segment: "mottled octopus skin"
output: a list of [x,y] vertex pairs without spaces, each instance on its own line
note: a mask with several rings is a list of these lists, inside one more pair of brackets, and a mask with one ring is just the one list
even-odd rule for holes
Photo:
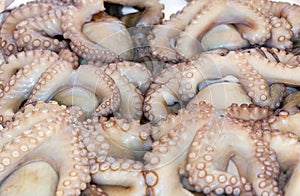
[[[18,112],[13,123],[2,131],[5,135],[1,135],[1,138],[7,138],[1,142],[1,151],[0,158],[1,162],[0,181],[2,181],[15,170],[32,161],[44,161],[50,164],[59,175],[59,180],[55,195],[80,195],[81,190],[86,189],[86,183],[90,181],[88,162],[88,160],[85,156],[86,152],[82,144],[81,137],[72,124],[72,121],[76,121],[76,119],[80,113],[70,115],[65,107],[59,106],[54,102],[47,104],[39,102],[34,106],[32,105],[25,107],[24,111]],[[12,133],[14,137],[7,137]],[[26,126],[23,128],[23,123]]]
[[21,50],[21,49],[17,47],[16,43],[13,37],[14,31],[18,23],[29,18],[40,16],[45,13],[54,8],[54,6],[50,4],[47,4],[30,2],[30,3],[21,6],[17,8],[10,12],[10,13],[1,24],[0,33],[0,44],[2,52],[5,56],[9,56],[16,53]]
[[[157,126],[157,131],[163,131],[163,133],[156,133],[155,141],[152,146],[152,151],[147,153],[144,159],[146,160],[145,171],[145,180],[148,186],[148,194],[153,195],[160,195],[164,194],[173,195],[191,195],[191,193],[181,185],[180,178],[184,176],[188,178],[189,184],[193,187],[193,191],[200,192],[207,194],[211,193],[236,195],[243,194],[256,194],[260,195],[269,194],[280,195],[280,191],[278,187],[277,180],[279,173],[279,166],[276,161],[275,154],[263,140],[262,138],[255,134],[251,128],[244,125],[238,121],[229,117],[225,116],[223,112],[214,111],[212,107],[202,102],[196,107],[187,111],[181,109],[177,116],[169,116],[166,120],[162,120]],[[238,167],[239,177],[225,171],[230,158]],[[166,187],[175,187],[170,190]],[[178,122],[183,120],[185,124]]]
[[252,44],[257,44],[261,45],[270,37],[270,33],[271,25],[269,25],[269,20],[263,16],[260,12],[246,5],[243,1],[229,0],[222,0],[218,1],[209,1],[206,6],[199,10],[197,14],[190,23],[181,34],[177,41],[176,48],[178,53],[188,59],[194,56],[204,50],[198,47],[200,46],[199,42],[207,31],[213,27],[220,24],[224,24],[231,23],[236,24],[237,28],[241,33],[243,38],[247,40]]

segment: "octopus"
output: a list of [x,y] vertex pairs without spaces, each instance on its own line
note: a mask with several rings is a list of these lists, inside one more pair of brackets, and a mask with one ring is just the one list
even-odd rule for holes
[[[32,194],[32,188],[37,195],[199,195],[294,195],[298,194],[300,145],[298,89],[300,83],[299,56],[300,9],[298,5],[264,0],[239,1],[235,0],[190,0],[182,10],[172,15],[169,20],[163,21],[163,5],[157,0],[144,1],[138,0],[36,0],[6,11],[0,29],[0,48],[4,56],[4,62],[0,66],[0,182],[0,195]],[[123,5],[138,9],[138,13],[126,15],[118,13]],[[12,2],[8,0],[0,5],[0,10],[5,8]]]
[[[55,91],[50,91],[44,92],[44,94],[40,93],[41,89],[41,84],[45,85],[45,80],[41,78],[43,75],[47,75],[46,79],[50,80],[53,74],[63,74],[67,78],[59,78],[65,83],[56,83],[67,85],[67,82],[73,86],[75,86],[75,90],[65,87],[65,89],[57,89],[59,90],[57,99],[62,101],[62,105],[64,102],[73,101],[79,103],[81,107],[90,112],[94,111],[97,115],[108,114],[118,109],[120,105],[120,92],[114,81],[111,77],[97,69],[98,68],[91,65],[80,66],[72,75],[65,75],[71,72],[77,65],[72,62],[77,62],[69,51],[62,52],[62,57],[53,52],[44,50],[36,50],[17,53],[17,54],[9,57],[7,62],[1,65],[1,82],[2,86],[0,99],[1,111],[0,110],[1,120],[4,125],[11,121],[13,116],[27,100],[27,103],[38,100],[37,95],[44,96],[50,93],[50,95],[55,96]],[[93,81],[88,81],[83,79],[88,75],[89,78],[94,77]],[[54,90],[56,87],[55,83],[49,84]],[[96,100],[95,93],[97,97],[101,98],[100,103]],[[95,111],[90,109],[96,104]],[[80,100],[89,100],[90,102],[85,101],[81,103]],[[76,80],[75,85],[71,82]],[[98,80],[97,84],[93,82]],[[65,60],[66,56],[70,57]],[[71,93],[71,99],[69,93]],[[94,102],[92,101],[94,97]]]
[[[145,180],[147,184],[148,195],[160,195],[164,194],[177,195],[192,195],[199,192],[206,194],[247,195],[290,195],[297,194],[299,190],[297,183],[299,176],[298,172],[299,164],[299,118],[300,112],[290,115],[286,112],[275,113],[267,107],[261,107],[253,104],[249,105],[244,104],[240,105],[234,104],[224,110],[217,110],[208,104],[201,102],[187,109],[179,110],[177,115],[169,114],[166,119],[160,121],[152,130],[152,136],[154,140],[152,151],[145,153]],[[166,187],[174,187],[169,189]]]
[[[47,100],[54,99],[65,105],[81,105],[90,114],[95,111],[95,116],[105,116],[113,112],[115,117],[140,120],[142,117],[142,110],[144,98],[142,94],[145,92],[149,85],[151,80],[151,73],[142,65],[138,63],[123,61],[125,62],[114,63],[99,67],[94,65],[80,65],[78,69],[74,70],[70,65],[65,64],[60,64],[49,68],[42,74],[32,90],[32,92],[27,101],[28,103],[40,100]],[[89,77],[89,81],[85,79]],[[102,105],[98,103],[102,101]]]
[[[22,5],[12,10],[2,23],[0,33],[0,45],[5,57],[23,50],[43,49],[50,50],[57,52],[64,48],[70,48],[80,57],[88,61],[95,61],[104,63],[118,62],[123,60],[122,55],[126,59],[132,59],[130,52],[132,48],[132,41],[128,32],[123,24],[117,19],[118,22],[110,20],[105,20],[92,22],[93,15],[103,12],[105,10],[104,1],[68,1],[44,0],[26,3],[26,5]],[[148,2],[134,0],[128,1],[119,1],[115,0],[109,2],[121,4],[127,6],[135,6],[144,10],[142,15],[136,24],[136,27],[152,25],[159,23],[163,16],[162,12],[163,6],[156,0],[152,0]],[[129,55],[128,52],[115,47],[115,44],[110,43],[106,40],[107,31],[112,32],[111,35],[117,40],[111,39],[114,43],[118,43],[117,39],[122,41],[127,40],[125,50],[129,50]],[[94,38],[93,34],[88,29],[99,29],[99,24],[101,24],[101,36],[105,37],[100,40]],[[90,22],[90,24],[85,23]]]
[[299,129],[299,121],[298,121],[300,113],[298,112],[291,114],[285,111],[282,111],[276,114],[265,109],[264,112],[257,112],[262,110],[262,108],[254,105],[248,107],[244,105],[242,109],[234,103],[227,111],[230,116],[236,118],[241,122],[249,125],[253,128],[257,135],[261,136],[270,146],[276,153],[277,159],[280,166],[279,187],[284,191],[285,195],[293,195],[298,193],[299,189],[297,185],[297,181],[299,178],[298,170],[299,166],[299,139],[300,134]]
[[[198,85],[207,80],[221,78],[230,75],[238,79],[239,82],[247,93],[253,103],[262,106],[271,106],[274,110],[281,102],[285,88],[281,84],[297,86],[300,84],[298,73],[299,66],[295,65],[299,57],[284,52],[280,52],[276,50],[278,54],[276,61],[273,56],[268,57],[269,53],[263,53],[256,51],[249,52],[245,51],[228,51],[224,49],[204,52],[189,61],[172,65],[164,69],[159,76],[154,79],[146,94],[144,106],[144,111],[145,115],[151,122],[156,123],[165,118],[168,113],[177,113],[171,107],[178,104],[180,108],[185,107],[198,92]],[[275,87],[270,88],[269,84],[274,84],[281,83]],[[271,74],[268,70],[272,69]]]
[[[183,9],[170,17],[170,20],[165,21],[161,24],[155,26],[154,30],[149,42],[151,54],[162,61],[173,62],[177,63],[183,61],[188,60],[193,57],[204,51],[219,48],[225,48],[234,50],[255,45],[264,45],[270,47],[275,47],[279,49],[292,49],[294,43],[298,38],[299,23],[297,19],[299,14],[300,7],[297,5],[292,5],[288,3],[255,0],[249,1],[224,0],[220,1],[209,1],[211,0],[199,1],[195,0],[189,2]],[[232,39],[230,35],[236,35]],[[214,43],[210,40],[216,40]]]
[[83,147],[79,133],[72,126],[72,121],[77,121],[83,113],[74,109],[71,115],[66,108],[54,102],[47,104],[39,102],[35,106],[31,105],[26,106],[23,111],[16,113],[14,117],[14,122],[8,127],[1,131],[1,152],[0,156],[1,162],[1,168],[0,181],[2,182],[12,173],[16,170],[30,163],[38,161],[43,161],[50,165],[59,175],[59,179],[56,190],[53,194],[58,195],[79,195],[81,191],[86,188],[86,184],[91,180],[89,172],[88,159],[85,157],[86,151]]
[[[150,130],[150,125],[141,125],[137,120],[127,121],[123,119],[119,120],[114,118],[109,119],[105,118],[95,118],[84,121],[84,112],[77,107],[68,108],[60,105],[56,102],[52,101],[48,103],[38,101],[34,104],[26,105],[23,110],[17,112],[14,116],[14,120],[10,125],[1,131],[1,169],[0,178],[1,184],[8,177],[16,171],[27,165],[31,170],[39,166],[30,164],[43,162],[49,164],[57,174],[59,178],[55,192],[48,195],[80,195],[83,190],[88,192],[113,194],[123,189],[128,195],[145,193],[146,188],[142,171],[143,165],[140,161],[145,151],[148,151],[151,146],[151,140],[149,136]],[[18,182],[19,178],[7,179]],[[120,174],[126,177],[120,179]],[[103,186],[103,190],[99,188],[99,185]],[[89,185],[90,181],[94,184]],[[97,183],[98,188],[95,187]]]
[[[250,195],[254,194],[261,195],[267,194],[272,195],[278,195],[282,194],[277,181],[279,174],[279,164],[277,163],[275,151],[271,149],[267,142],[254,131],[252,127],[246,125],[222,111],[215,110],[212,106],[202,102],[185,110],[180,110],[176,116],[172,115],[168,115],[167,119],[161,121],[152,131],[152,136],[155,140],[152,146],[152,151],[145,154],[145,178],[148,188],[149,195],[161,195],[165,193],[172,195],[192,195],[192,192],[201,192],[205,194],[215,193],[220,194],[235,195],[246,194]],[[233,174],[227,171],[227,167],[230,160],[234,162],[238,169],[238,174]],[[268,109],[264,108],[259,108],[259,112],[256,107],[256,113],[268,113]],[[173,187],[171,190],[166,187]],[[183,121],[186,123],[179,123]]]

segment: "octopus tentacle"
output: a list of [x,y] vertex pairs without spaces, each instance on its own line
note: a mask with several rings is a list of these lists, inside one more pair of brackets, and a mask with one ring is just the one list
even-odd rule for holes
[[[213,190],[218,194],[223,194],[223,193],[236,195],[242,192],[251,192],[252,186],[242,177],[238,177],[218,171],[224,171],[227,166],[227,160],[232,159],[236,165],[243,165],[248,164],[250,168],[262,168],[251,170],[239,167],[240,176],[245,176],[252,185],[256,193],[260,195],[266,192],[278,194],[279,190],[277,186],[277,179],[279,172],[279,166],[275,159],[275,153],[258,137],[248,128],[236,121],[228,119],[225,119],[220,122],[216,121],[219,125],[213,126],[214,128],[204,133],[198,132],[198,136],[195,137],[195,141],[199,141],[200,145],[195,146],[191,145],[190,149],[189,160],[188,160],[190,164],[186,166],[190,176],[189,182],[195,186],[198,189],[206,194]],[[241,150],[242,145],[251,146],[250,148],[244,148]],[[221,149],[227,149],[226,145],[230,146],[229,150],[224,151]],[[246,156],[256,157],[250,161],[249,157]],[[205,142],[200,143],[204,136]],[[214,161],[218,161],[218,164],[214,164]],[[224,183],[224,179],[228,179],[229,180]],[[261,159],[262,154],[264,154],[264,158]],[[222,156],[223,161],[220,160],[220,156]],[[272,168],[271,172],[268,167]],[[230,135],[230,139],[226,137]],[[218,140],[222,140],[222,142],[218,142]],[[255,149],[259,148],[259,152]],[[264,182],[265,186],[261,186]],[[217,135],[217,138],[212,135]]]
[[[270,36],[270,31],[271,27],[267,18],[266,18],[260,13],[256,10],[242,3],[242,2],[226,0],[220,1],[212,1],[209,3],[213,4],[206,7],[208,8],[203,8],[194,18],[191,22],[190,25],[185,28],[177,42],[176,48],[180,55],[182,55],[187,58],[189,58],[202,51],[198,43],[204,35],[211,27],[219,24],[230,23],[237,23],[237,27],[242,34],[242,36],[252,44],[263,44]],[[203,17],[208,17],[209,14],[209,20],[203,20]],[[221,16],[223,20],[218,20]],[[213,11],[208,10],[213,8]],[[250,28],[248,23],[251,23]],[[243,22],[247,20],[247,23]]]
[[240,104],[242,105],[234,104],[230,105],[225,111],[226,115],[227,116],[231,118],[237,119],[241,119],[246,121],[253,120],[255,121],[263,119],[269,117],[274,112],[268,107],[262,107],[252,104],[246,105],[248,104]]
[[263,137],[263,139],[269,143],[271,148],[276,152],[277,159],[280,165],[280,168],[282,172],[286,172],[290,174],[287,182],[284,182],[284,191],[285,195],[292,195],[297,194],[300,190],[299,191],[299,186],[297,185],[297,181],[300,177],[299,168],[299,147],[300,149],[299,137],[293,134],[289,133],[280,133],[279,131],[275,131],[271,130],[267,131],[266,130],[260,133]]
[[[81,131],[83,139],[83,143],[87,146],[89,162],[92,176],[92,181],[101,187],[109,194],[115,194],[118,190],[125,194],[144,195],[146,188],[144,184],[144,179],[142,173],[143,164],[139,161],[134,161],[141,158],[144,154],[143,150],[149,150],[151,143],[149,136],[150,129],[149,125],[142,125],[137,121],[132,121],[128,122],[124,120],[119,120],[114,118],[108,119],[103,117],[99,119],[94,118],[77,125],[77,128]],[[118,177],[121,175],[125,175],[129,177],[125,180]],[[117,185],[113,188],[110,188],[109,185]]]
[[125,77],[132,83],[143,93],[145,93],[149,86],[152,79],[152,77],[150,71],[143,65],[139,63],[124,61],[125,62],[121,62],[109,64],[106,66],[105,66],[107,71],[107,69],[114,71],[112,70],[116,70],[124,77]]
[[184,30],[185,26],[190,22],[197,13],[200,8],[208,2],[206,1],[191,1],[181,11],[177,13],[172,15],[168,21],[164,21],[164,23],[160,25],[156,25],[150,38],[149,43],[151,54],[156,57],[165,61],[178,62],[180,57],[177,53],[175,49],[175,43],[177,38],[180,34],[180,32]]
[[163,17],[162,9],[163,10],[164,9],[164,5],[159,2],[159,0],[151,0],[147,1],[135,0],[128,1],[124,0],[108,0],[108,2],[110,2],[120,4],[126,6],[130,6],[137,7],[143,9],[144,9],[143,13],[136,26],[143,26],[154,25],[160,23]]
[[[186,166],[186,168],[189,173],[189,183],[195,187],[196,192],[203,192],[204,194],[208,194],[214,192],[217,194],[227,194],[238,195],[243,192],[247,193],[252,193],[252,185],[243,177],[239,177],[222,171],[226,171],[227,162],[219,161],[218,167],[213,164],[217,159],[214,154],[218,155],[220,153],[216,150],[220,149],[216,141],[212,141],[212,145],[203,141],[206,132],[210,131],[208,127],[204,127],[202,131],[200,131],[196,134],[194,139],[199,143],[203,143],[205,144],[194,146],[196,147],[191,146],[190,151],[189,162]],[[229,160],[230,153],[226,153],[225,157]],[[206,148],[207,150],[202,151]],[[217,183],[214,181],[217,180]]]
[[81,196],[108,196],[107,193],[106,193],[100,188],[96,186],[98,185],[93,184],[89,184],[85,190],[83,192],[82,190]]
[[272,26],[270,39],[267,40],[265,44],[266,46],[271,47],[275,47],[281,49],[290,49],[293,47],[293,43],[291,40],[291,39],[293,36],[293,34],[291,30],[292,26],[290,24],[285,18],[271,17],[270,21]]
[[[83,25],[82,30],[83,34],[87,36],[88,39],[103,47],[115,52],[118,55],[125,60],[132,60],[134,55],[134,48],[133,41],[129,32],[126,28],[124,24],[117,18],[112,17],[104,15],[104,16],[94,22],[90,22]],[[121,45],[115,43],[122,43]]]
[[108,63],[116,61],[121,61],[120,57],[114,53],[91,41],[81,32],[82,25],[94,14],[104,9],[102,1],[97,1],[93,3],[93,1],[89,2],[85,2],[80,4],[79,3],[78,7],[73,6],[69,6],[68,9],[63,11],[62,22],[62,27],[63,35],[65,39],[71,39],[70,46],[75,53],[79,56],[89,61],[99,61],[104,63]]
[[[184,166],[188,155],[188,147],[190,143],[192,143],[194,136],[198,130],[204,126],[211,118],[211,107],[205,107],[205,103],[203,109],[192,111],[180,112],[176,118],[183,120],[190,126],[188,128],[180,124],[174,126],[164,128],[164,119],[159,126],[160,131],[166,131],[166,134],[162,136],[153,143],[151,152],[147,152],[144,158],[146,162],[145,169],[145,179],[150,195],[155,195],[163,193],[169,193],[173,195],[192,195],[189,191],[183,188],[180,182],[180,175],[186,173]],[[173,187],[171,190],[167,187]]]
[[[29,162],[42,160],[48,162],[58,173],[60,177],[57,187],[56,195],[79,195],[81,190],[86,187],[86,183],[90,181],[88,163],[87,159],[82,156],[85,152],[85,151],[80,144],[79,133],[72,127],[71,122],[72,117],[68,116],[68,111],[64,110],[54,117],[44,118],[40,122],[33,124],[27,130],[20,130],[18,136],[10,141],[4,144],[0,155],[0,159],[4,161],[5,165],[2,164],[1,177],[0,176],[1,181],[16,169]],[[7,127],[8,131],[14,131],[11,127]],[[45,108],[41,107],[42,108],[33,108],[36,110],[42,110]],[[11,156],[11,151],[15,152],[14,156]],[[25,121],[20,121],[21,124]]]
[[246,3],[248,3],[260,9],[260,10],[264,15],[269,16],[275,16],[279,18],[283,17],[284,18],[291,24],[292,28],[293,35],[293,39],[298,39],[300,35],[300,25],[299,20],[295,19],[300,17],[299,12],[300,14],[300,6],[298,5],[285,2],[276,2],[265,0],[253,0]]
[[20,52],[14,55],[11,55],[7,58],[6,62],[0,65],[0,83],[2,90],[6,86],[10,79],[17,71],[21,69],[26,65],[30,64],[39,59],[40,62],[49,62],[53,63],[59,59],[59,56],[55,53],[50,51],[44,50],[43,51],[39,50],[31,50],[33,51]]
[[262,57],[266,58],[270,61],[276,63],[282,63],[297,67],[300,63],[300,56],[295,54],[291,52],[287,52],[286,50],[283,50],[275,48],[271,48],[259,47],[260,48],[248,49],[242,50],[242,52],[247,52],[254,55],[258,55]]
[[130,151],[134,152],[134,159],[141,159],[141,157],[145,152],[146,151],[150,149],[152,142],[149,137],[150,133],[151,126],[147,124],[143,125],[141,125],[139,121],[135,120],[130,120],[111,118],[108,121],[107,119],[102,117],[98,120],[102,126],[103,131],[107,138],[114,138],[111,140],[115,142],[114,146],[115,145],[124,146],[126,148],[130,149]]
[[[8,142],[13,138],[17,137],[19,133],[23,130],[25,130],[29,129],[32,125],[37,123],[48,117],[52,117],[53,118],[57,115],[67,109],[66,108],[66,107],[58,105],[58,103],[54,101],[50,101],[50,102],[46,104],[43,102],[36,102],[35,105],[29,104],[31,105],[26,105],[22,110],[17,112],[14,116],[14,120],[9,124],[10,128],[11,129],[5,129],[1,130],[1,137],[0,148],[2,148],[4,144]],[[23,122],[22,123],[22,128],[20,125],[21,121],[25,121]],[[37,109],[37,108],[41,108],[42,109]],[[74,117],[75,119],[75,114]]]
[[[179,91],[180,71],[186,65],[184,63],[174,66],[164,69],[158,77],[154,79],[153,83],[150,86],[145,96],[143,109],[145,117],[147,117],[152,123],[156,123],[163,118],[164,118],[170,113],[174,113],[177,111],[173,111],[171,107],[169,110],[168,106],[170,106],[177,102],[181,105],[183,105],[180,100],[180,96],[178,92]],[[168,85],[164,84],[168,83]]]
[[[294,67],[286,64],[271,62],[269,60],[259,56],[246,53],[235,52],[231,51],[226,55],[220,55],[216,53],[203,53],[196,61],[192,61],[194,65],[193,67],[189,67],[182,73],[183,77],[180,87],[181,100],[187,101],[197,93],[197,86],[204,78],[209,79],[212,75],[215,77],[220,74],[225,75],[232,74],[239,79],[244,88],[248,91],[248,94],[252,99],[255,104],[262,105],[270,105],[271,101],[268,83],[282,83],[292,85],[297,85],[298,81],[297,70],[300,67]],[[230,58],[230,65],[225,62],[228,62],[225,58]],[[283,77],[283,73],[290,76],[289,78]],[[271,75],[268,71],[271,67],[273,71]],[[217,68],[213,71],[213,67]],[[236,68],[229,68],[233,66]],[[209,56],[209,59],[205,58]]]
[[[128,159],[117,159],[112,157],[108,157],[106,161],[102,163],[99,163],[97,170],[92,170],[92,181],[97,184],[101,185],[103,190],[110,195],[116,195],[122,192],[122,195],[145,195],[146,191],[146,186],[144,182],[143,172],[142,174],[143,165],[141,162]],[[126,176],[126,179],[122,180],[121,181],[120,176]],[[114,187],[109,186],[113,183]]]
[[43,49],[58,52],[63,48],[68,48],[67,42],[63,40],[59,41],[58,39],[54,38],[57,35],[62,35],[63,33],[61,30],[61,24],[62,10],[58,9],[53,10],[49,10],[46,14],[41,17],[30,18],[21,22],[16,26],[16,30],[14,32],[14,38],[16,41],[18,47],[24,50]]
[[273,115],[263,121],[262,125],[262,129],[265,130],[270,130],[270,129],[274,130],[278,130],[282,133],[292,132],[292,133],[298,135],[296,136],[300,136],[300,130],[298,129],[299,125],[299,120],[300,113],[298,112],[292,115],[289,115],[288,112],[285,111],[281,111],[278,115]]
[[[113,74],[109,75],[114,79],[119,87],[121,99],[121,103],[118,112],[115,112],[114,115],[119,118],[134,119],[138,120],[142,118],[143,112],[142,113],[143,101],[143,97],[140,91],[131,83],[126,78],[122,77],[116,76]],[[115,77],[119,77],[116,81]]]
[[79,60],[78,56],[74,53],[67,49],[61,49],[59,53],[60,58],[63,60],[70,62],[73,66],[74,69],[78,68],[79,64]]
[[[141,119],[142,115],[142,111],[143,103],[144,99],[141,92],[145,92],[149,85],[151,80],[151,73],[142,65],[138,63],[126,62],[121,62],[117,63],[109,64],[100,68],[114,80],[119,88],[121,96],[121,104],[119,110],[115,115],[121,117],[129,119]],[[140,74],[135,74],[138,72]]]
[[[99,116],[103,115],[107,115],[115,111],[119,108],[121,100],[120,99],[120,93],[118,88],[113,80],[106,74],[96,67],[91,65],[81,65],[77,70],[73,70],[71,64],[66,62],[57,63],[47,69],[42,75],[32,91],[33,92],[30,97],[28,102],[39,100],[47,100],[53,98],[55,94],[62,90],[74,87],[79,87],[97,95],[101,102],[95,109],[88,109],[90,108],[89,104],[85,105],[85,103],[78,103],[85,108],[87,112],[92,112],[93,115]],[[77,95],[74,90],[70,97],[62,98],[68,105],[72,105],[76,100]],[[60,83],[50,83],[49,80],[60,80]],[[91,80],[85,80],[87,76]],[[68,92],[65,96],[69,96]],[[92,103],[92,108],[95,103]],[[80,100],[80,93],[79,95],[78,95]],[[97,104],[97,102],[99,101],[95,100]]]
[[30,94],[34,88],[35,83],[39,80],[39,78],[45,70],[53,64],[54,64],[53,59],[49,58],[50,60],[45,62],[43,58],[38,58],[40,59],[35,59],[32,63],[25,65],[14,75],[10,79],[0,94],[0,110],[1,120],[5,123],[11,121],[13,116],[19,109],[23,101],[29,98]]
[[186,108],[189,108],[192,104],[196,104],[200,102],[200,101],[204,101],[211,104],[217,109],[224,109],[228,107],[233,103],[244,104],[251,104],[252,102],[251,100],[243,88],[239,83],[233,82],[229,82],[225,81],[227,82],[221,82],[213,83],[209,85],[202,89],[199,89],[199,92],[190,100],[186,106]]
[[4,55],[7,56],[17,53],[18,51],[19,50],[13,37],[14,31],[16,27],[19,22],[31,17],[37,16],[41,16],[42,14],[46,13],[50,10],[53,9],[54,6],[50,4],[33,3],[29,3],[27,4],[19,7],[13,10],[5,19],[2,23],[0,31],[0,35],[1,49],[2,50]]

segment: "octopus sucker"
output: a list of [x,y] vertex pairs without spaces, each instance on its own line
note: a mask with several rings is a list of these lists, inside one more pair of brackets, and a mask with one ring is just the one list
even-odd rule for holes
[[15,30],[18,23],[29,18],[37,16],[41,16],[42,14],[46,13],[50,10],[53,9],[54,6],[50,4],[33,3],[29,3],[27,4],[19,7],[15,9],[11,12],[10,13],[1,24],[0,34],[1,48],[2,51],[5,56],[9,56],[18,52],[19,52],[19,50],[13,37],[14,31]]
[[[56,115],[51,117],[44,117],[34,124],[30,124],[28,129],[20,129],[17,136],[4,143],[1,149],[2,152],[0,158],[2,161],[2,168],[0,177],[1,182],[16,169],[31,162],[42,160],[50,164],[59,176],[59,180],[56,191],[56,195],[80,195],[80,191],[86,188],[86,183],[90,181],[88,162],[87,158],[83,156],[85,153],[85,149],[80,145],[81,141],[78,133],[72,124],[72,116],[69,115],[65,107],[62,111],[56,112],[51,110],[51,105],[43,104],[38,104],[34,107],[27,107],[24,112],[30,115],[30,109],[43,111],[48,113],[55,112]],[[15,132],[14,127],[8,127],[4,129],[4,132]],[[25,117],[19,113],[17,117],[22,118]],[[22,126],[23,121],[20,120],[20,126]],[[77,175],[72,175],[73,172]],[[16,152],[12,154],[11,152]]]
[[[67,92],[61,94],[60,99],[61,101],[66,103],[70,106],[77,102],[87,113],[87,116],[96,115],[96,116],[107,115],[115,111],[119,108],[121,100],[119,90],[112,78],[106,74],[98,68],[92,65],[82,65],[74,71],[71,64],[65,61],[66,62],[57,63],[47,69],[42,75],[37,82],[29,98],[28,99],[28,103],[39,100],[48,100],[56,96],[56,94],[66,89],[79,88],[83,89],[78,91],[75,90],[71,91],[71,95]],[[87,93],[85,99],[89,100],[88,102],[84,101],[85,102],[80,103],[81,96],[79,93],[77,96],[76,92],[82,92],[82,90]],[[95,100],[93,93],[96,97],[96,101],[100,103],[96,108],[93,108],[96,104],[89,101]],[[48,82],[52,80],[61,80],[57,83]],[[91,80],[84,80],[88,77]]]
[[[263,44],[270,36],[270,31],[271,27],[268,22],[268,19],[261,14],[257,11],[246,5],[241,2],[228,0],[217,1],[212,2],[210,6],[199,11],[199,12],[191,22],[189,26],[187,26],[177,41],[176,48],[179,54],[187,58],[191,57],[204,50],[198,47],[200,46],[199,42],[207,31],[213,27],[212,24],[215,26],[219,24],[230,23],[236,24],[243,37],[247,40],[252,44]],[[209,20],[203,20],[202,17],[209,17]],[[213,12],[209,11],[213,8]]]

